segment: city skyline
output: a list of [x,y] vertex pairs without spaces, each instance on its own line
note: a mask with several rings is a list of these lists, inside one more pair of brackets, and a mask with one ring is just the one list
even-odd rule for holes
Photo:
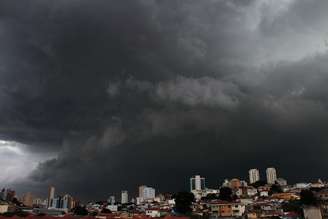
[[[149,0],[96,0],[34,0],[30,1],[0,0],[0,186],[14,188],[17,193],[29,192],[45,196],[50,185],[82,200],[108,198],[104,191],[115,194],[118,201],[122,190],[127,190],[131,196],[137,187],[144,184],[161,192],[169,191],[174,192],[189,189],[190,177],[196,175],[206,176],[206,185],[213,187],[226,178],[241,177],[248,181],[248,169],[259,168],[262,180],[266,180],[266,167],[276,167],[278,177],[288,178],[288,182],[310,181],[319,178],[326,179],[328,170],[327,152],[328,106],[327,89],[328,77],[328,0],[171,0],[167,1]],[[274,169],[267,173],[271,180],[275,179]],[[27,194],[26,203],[31,200]]]
[[181,218],[186,215],[188,219],[193,215],[201,217],[222,217],[239,218],[244,217],[256,219],[257,218],[289,218],[297,219],[301,218],[318,219],[322,219],[328,217],[328,182],[320,179],[312,182],[305,182],[293,184],[288,184],[286,180],[282,178],[278,178],[277,170],[273,167],[268,167],[265,172],[266,180],[260,180],[259,174],[261,174],[257,168],[249,169],[249,183],[239,178],[225,179],[223,183],[215,188],[208,188],[206,185],[206,177],[199,175],[190,176],[190,191],[182,191],[175,193],[158,193],[155,188],[145,185],[141,185],[137,188],[138,192],[137,197],[132,197],[130,201],[128,198],[129,191],[125,190],[121,190],[121,200],[117,200],[114,195],[110,195],[107,200],[90,200],[84,203],[69,194],[61,195],[56,194],[56,187],[50,186],[48,190],[48,197],[44,199],[34,196],[30,191],[19,197],[14,190],[8,189],[2,189],[0,193],[0,217],[6,217],[16,215],[20,217],[34,216],[41,216],[73,218],[77,216],[87,216],[95,218],[100,217],[109,219],[116,218],[124,218],[128,215],[133,218]]
[[[78,202],[103,201],[107,199],[107,202],[113,204],[118,202],[123,204],[128,203],[133,200],[138,203],[154,199],[159,194],[173,194],[179,192],[193,192],[197,198],[198,192],[209,189],[209,191],[216,190],[222,187],[234,187],[233,184],[237,183],[238,187],[246,185],[252,185],[258,182],[273,186],[274,184],[283,186],[287,185],[300,184],[315,183],[321,181],[325,181],[325,179],[319,178],[315,178],[307,182],[303,181],[296,182],[292,182],[286,177],[282,177],[278,173],[275,167],[270,166],[262,170],[259,168],[253,168],[248,170],[247,177],[235,176],[230,178],[224,177],[222,181],[217,181],[216,185],[208,185],[205,180],[210,180],[202,175],[194,175],[189,178],[189,185],[182,189],[178,190],[172,188],[171,190],[163,191],[159,191],[157,186],[152,187],[142,184],[132,190],[121,190],[118,194],[118,192],[108,190],[103,192],[102,196],[92,200],[82,200],[76,196]],[[53,208],[60,203],[54,203],[54,200],[62,199],[66,196],[71,196],[66,192],[62,191],[57,194],[56,192],[56,186],[52,185],[48,187],[48,192],[45,199],[40,198],[47,208]],[[33,194],[29,191],[25,191],[18,195],[11,187],[3,188],[3,190],[12,191],[16,197],[22,197],[21,199],[24,204],[25,195],[31,196],[39,201],[40,194]],[[268,171],[274,170],[274,181],[272,181],[272,176],[268,175]],[[257,171],[256,174],[259,174],[255,181],[253,171]],[[238,182],[232,182],[236,180]]]

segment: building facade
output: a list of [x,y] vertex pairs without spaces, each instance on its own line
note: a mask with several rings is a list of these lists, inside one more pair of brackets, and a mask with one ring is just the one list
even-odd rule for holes
[[277,176],[276,169],[272,167],[266,169],[266,173],[267,183],[270,184],[275,184],[276,180],[277,180]]
[[260,180],[260,176],[259,171],[258,169],[250,169],[249,172],[249,180],[250,184],[252,184]]
[[34,206],[33,205],[33,195],[29,192],[25,194],[24,194],[22,198],[22,202],[25,206],[30,207]]
[[139,187],[139,198],[143,201],[153,199],[155,198],[155,190],[154,188],[143,185]]
[[48,200],[48,208],[52,207],[54,205],[55,191],[55,187],[51,186],[49,187]]
[[205,189],[205,178],[200,176],[201,175],[197,175],[191,178],[190,179],[190,191],[200,191]]
[[121,203],[124,204],[128,203],[129,202],[128,199],[128,191],[125,190],[121,192]]

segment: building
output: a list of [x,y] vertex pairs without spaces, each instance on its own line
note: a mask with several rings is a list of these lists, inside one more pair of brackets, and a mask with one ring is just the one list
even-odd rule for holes
[[276,181],[277,184],[281,186],[287,186],[287,180],[286,180],[282,178],[277,178]]
[[249,180],[250,184],[252,184],[260,180],[259,170],[257,169],[250,169],[249,172]]
[[275,199],[286,200],[284,201],[299,200],[300,198],[300,196],[293,193],[287,192],[283,193],[276,193],[271,195],[271,198]]
[[194,195],[196,200],[200,200],[202,197],[206,196],[205,178],[200,176],[201,175],[197,175],[195,176],[190,178],[190,190]]
[[116,201],[115,200],[115,196],[110,196],[107,201],[109,204],[114,205]]
[[142,201],[150,200],[155,198],[155,190],[154,188],[143,185],[139,187],[139,197],[141,200]]
[[191,178],[190,179],[190,191],[195,191],[193,190],[200,191],[205,189],[205,178],[200,176],[201,175],[197,175]]
[[146,213],[146,215],[153,218],[157,217],[158,218],[161,216],[160,209],[147,209],[145,213]]
[[295,186],[296,189],[305,189],[309,188],[311,184],[307,183],[296,183]]
[[9,204],[8,203],[4,201],[0,201],[0,214],[2,214],[8,212],[9,206]]
[[148,187],[146,185],[143,185],[139,186],[138,190],[139,188],[139,196],[137,197],[142,197],[144,188]]
[[220,217],[240,217],[244,214],[245,210],[246,209],[244,204],[238,203],[233,203],[222,201],[214,201],[208,204],[210,205],[208,206],[212,215]]
[[6,192],[5,188],[3,188],[0,193],[0,202],[1,200],[4,201],[6,200]]
[[118,205],[110,204],[112,205],[108,205],[106,208],[112,212],[117,212],[118,210]]
[[62,217],[66,214],[65,213],[63,210],[57,209],[52,209],[38,208],[34,208],[33,211],[34,214],[45,214],[51,217],[51,216],[56,217]]
[[239,179],[235,178],[233,179],[231,179],[229,183],[229,187],[232,189],[237,189],[241,187],[241,183]]
[[49,208],[54,209],[62,209],[63,207],[63,198],[60,196],[58,196],[56,197],[52,199],[51,199],[52,201],[51,206],[50,204]]
[[51,205],[49,205],[48,209],[61,209],[67,211],[73,208],[74,208],[74,201],[73,197],[67,194],[63,196],[58,196],[51,199],[52,201]]
[[55,187],[51,186],[49,187],[48,200],[48,205],[47,207],[49,208],[53,206],[54,205],[55,191]]
[[303,207],[303,211],[304,217],[306,219],[322,219],[322,216],[320,208],[314,207],[305,207],[304,209]]
[[128,203],[129,202],[128,199],[128,191],[125,190],[121,192],[121,203],[124,204]]
[[44,201],[40,198],[34,198],[33,201],[33,206],[43,207],[47,207],[47,205],[44,205]]
[[16,192],[15,191],[11,189],[7,189],[6,192],[6,201],[11,201],[15,198],[16,194]]
[[33,195],[29,192],[25,194],[24,194],[22,198],[22,202],[25,206],[30,207],[34,206],[33,205]]
[[272,167],[266,169],[266,173],[267,183],[270,184],[275,184],[276,180],[277,180],[277,176],[276,169]]
[[70,210],[71,209],[75,207],[74,205],[74,201],[73,197],[68,194],[67,194],[63,196],[62,200],[62,204],[61,208]]

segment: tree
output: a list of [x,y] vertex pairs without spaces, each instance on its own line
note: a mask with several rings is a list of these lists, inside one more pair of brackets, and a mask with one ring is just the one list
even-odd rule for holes
[[193,201],[194,201],[194,196],[192,193],[188,192],[180,192],[175,195],[174,194],[175,205],[174,210],[178,213],[183,214],[187,214],[191,212],[192,210],[191,206]]
[[260,181],[257,181],[250,185],[256,188],[260,187],[261,186],[265,186],[266,184],[266,182],[262,180],[258,180]]
[[219,198],[220,200],[227,201],[231,201],[233,200],[232,195],[232,189],[228,187],[221,187],[220,189]]
[[4,217],[12,217],[16,214],[13,212],[6,212],[1,215]]
[[88,211],[85,207],[81,206],[78,206],[73,209],[73,213],[76,215],[84,216],[88,215]]
[[22,206],[23,204],[15,197],[13,198],[12,199],[12,203],[16,205],[17,206]]
[[213,200],[218,199],[218,196],[216,194],[212,193],[208,194],[206,197],[202,197],[202,200]]
[[301,214],[302,212],[301,202],[298,200],[290,200],[292,201],[285,202],[282,204],[282,208],[284,212],[295,212]]
[[92,212],[90,212],[89,215],[92,216],[97,216],[98,214],[98,212],[94,211]]
[[112,213],[109,209],[105,208],[104,207],[101,211],[101,213],[108,214]]
[[25,217],[29,216],[29,213],[22,211],[18,211],[14,213],[19,217]]
[[281,187],[277,184],[273,184],[270,189],[269,194],[270,195],[277,193],[282,193],[283,192]]
[[302,190],[300,194],[300,200],[302,204],[307,205],[316,205],[317,203],[317,201],[312,191],[310,190]]

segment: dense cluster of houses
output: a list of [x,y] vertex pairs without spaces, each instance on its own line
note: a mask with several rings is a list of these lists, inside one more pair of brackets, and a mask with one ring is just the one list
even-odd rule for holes
[[[328,185],[320,180],[312,183],[300,183],[293,185],[289,185],[285,184],[281,185],[277,184],[248,185],[236,179],[233,179],[225,182],[225,186],[231,189],[231,196],[224,200],[220,200],[220,191],[211,195],[205,189],[201,191],[193,191],[196,195],[197,199],[193,205],[193,213],[199,215],[204,216],[208,215],[216,217],[222,217],[245,218],[253,219],[258,218],[281,218],[286,219],[309,218],[317,219],[328,218]],[[302,191],[307,191],[307,194],[312,194],[313,198],[312,203],[303,203]]]
[[[188,215],[192,217],[203,218],[245,218],[249,219],[266,218],[297,219],[301,218],[312,219],[319,219],[328,218],[328,184],[320,180],[310,183],[298,183],[293,185],[289,185],[283,181],[278,181],[274,184],[270,184],[258,181],[256,183],[250,184],[238,179],[225,180],[219,189],[209,189],[197,182],[198,177],[195,185],[191,179],[191,193],[189,193],[193,198],[189,205],[190,209]],[[120,202],[115,202],[114,197],[110,197],[107,201],[91,202],[81,207],[87,212],[83,214],[101,219],[116,218],[151,218],[170,217],[180,214],[176,209],[176,198],[170,194],[158,194],[146,192],[142,190],[149,187],[141,186],[139,197],[143,194],[149,194],[136,201],[134,199],[128,200],[126,191],[122,191],[122,197]],[[35,205],[29,207],[24,205],[24,197],[22,202],[15,198],[15,194],[8,190],[7,195],[2,195],[0,199],[0,213],[4,216],[8,213],[19,210],[30,215],[44,215],[60,217],[64,217],[78,214],[72,210],[64,211],[63,209],[53,208],[50,204],[48,208]],[[52,196],[52,190],[50,190],[49,201]],[[30,196],[25,196],[25,199],[29,200]],[[151,187],[149,191],[153,191]]]

